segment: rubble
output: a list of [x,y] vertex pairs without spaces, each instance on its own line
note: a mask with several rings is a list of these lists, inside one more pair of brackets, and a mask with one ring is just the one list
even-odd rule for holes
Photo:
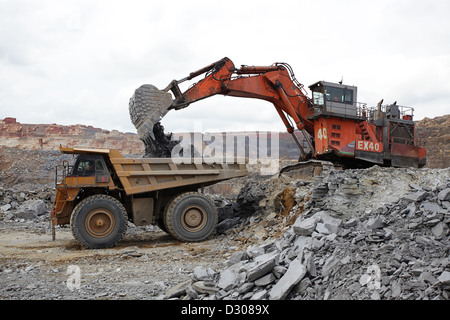
[[[221,221],[235,219],[239,222],[225,231],[228,238],[236,244],[231,250],[224,269],[213,268],[207,265],[194,267],[189,280],[165,288],[165,294],[156,297],[167,299],[243,299],[247,300],[270,299],[448,299],[450,288],[449,234],[450,204],[448,197],[450,186],[450,169],[402,169],[373,167],[369,169],[325,172],[311,182],[279,177],[253,177],[249,179],[238,198],[231,201],[218,197],[214,200],[220,208]],[[48,216],[42,213],[44,203],[48,212],[54,189],[50,188],[35,189],[18,185],[13,188],[0,188],[0,220],[22,222],[48,222]],[[120,254],[124,260],[147,258],[135,246]],[[4,267],[5,274],[10,270]]]
[[312,234],[315,229],[317,224],[317,220],[313,217],[302,220],[300,219],[299,218],[293,226],[293,229],[296,234],[303,236],[308,236]]
[[15,188],[11,188],[5,189],[0,186],[0,220],[33,221],[41,221],[48,220],[48,215],[51,205],[51,200],[54,193],[54,189],[50,187],[45,187],[33,190],[31,188],[27,191],[27,187],[21,186],[15,186]]
[[[450,298],[450,275],[449,242],[450,204],[447,197],[450,186],[450,169],[426,170],[373,168],[369,169],[326,173],[313,183],[305,186],[295,181],[287,182],[291,187],[296,186],[296,205],[292,207],[290,215],[297,211],[299,202],[304,201],[304,212],[278,237],[268,238],[246,249],[234,252],[230,257],[225,270],[208,270],[208,293],[197,291],[196,299],[235,299],[239,300],[272,299],[422,299],[438,300]],[[323,195],[320,200],[311,196],[318,188]],[[284,220],[278,215],[278,226]],[[256,225],[249,223],[249,232]],[[253,205],[264,200],[257,198]],[[199,279],[192,278],[194,284]],[[256,211],[262,209],[256,205]]]
[[290,292],[293,287],[306,275],[307,271],[306,267],[302,264],[301,259],[297,258],[290,263],[287,271],[270,291],[269,295],[270,299],[275,300],[280,300],[285,298]]
[[47,213],[46,203],[42,200],[38,199],[36,200],[28,200],[23,202],[17,209],[15,215],[16,218],[31,219],[37,218],[38,217]]
[[449,201],[450,199],[450,188],[447,188],[438,193],[438,199],[442,201]]

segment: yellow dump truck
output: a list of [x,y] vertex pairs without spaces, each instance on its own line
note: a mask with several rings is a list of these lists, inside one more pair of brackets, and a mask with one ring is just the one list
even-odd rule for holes
[[215,230],[217,223],[217,211],[212,201],[198,191],[205,187],[227,179],[248,175],[246,164],[241,161],[230,163],[216,163],[209,161],[199,163],[184,161],[173,161],[167,158],[125,158],[119,151],[112,149],[68,148],[59,147],[62,153],[78,155],[73,165],[66,161],[56,168],[56,193],[51,212],[53,239],[55,239],[55,226],[69,224],[76,240],[86,248],[105,248],[114,246],[125,235],[128,220],[137,226],[148,225],[157,225],[180,241],[200,241],[209,237]]

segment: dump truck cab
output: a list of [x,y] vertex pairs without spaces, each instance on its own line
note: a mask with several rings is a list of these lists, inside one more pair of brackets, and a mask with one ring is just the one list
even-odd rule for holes
[[74,237],[84,246],[90,248],[101,248],[114,246],[124,235],[128,220],[138,226],[154,224],[181,241],[202,241],[213,233],[217,224],[217,211],[210,199],[198,191],[204,187],[218,182],[248,174],[245,161],[237,160],[233,163],[220,163],[208,162],[192,163],[188,161],[174,162],[170,159],[143,158],[135,159],[126,158],[115,149],[61,148],[61,153],[77,155],[73,165],[66,161],[56,168],[55,197],[51,213],[51,218],[53,229],[53,238],[55,238],[55,225],[70,225]]
[[103,156],[97,155],[79,155],[74,165],[70,176],[75,177],[96,177],[92,184],[101,183],[106,183],[111,180],[111,176],[106,164]]
[[72,154],[77,156],[73,165],[66,160],[56,167],[55,178],[55,187],[56,193],[52,211],[52,220],[53,224],[64,225],[70,223],[70,216],[76,204],[88,196],[96,194],[108,194],[113,192],[118,189],[117,183],[113,182],[111,175],[113,172],[111,165],[107,165],[105,155],[109,155],[109,149],[67,148],[60,147],[60,151],[65,154]]

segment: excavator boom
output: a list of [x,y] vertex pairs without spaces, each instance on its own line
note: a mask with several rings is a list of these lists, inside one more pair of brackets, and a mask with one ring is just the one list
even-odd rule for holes
[[[223,58],[215,63],[190,74],[190,76],[179,81],[173,81],[164,91],[171,90],[174,94],[176,98],[169,109],[180,109],[186,107],[191,103],[218,94],[246,98],[253,98],[265,100],[273,103],[290,133],[295,129],[290,124],[284,114],[286,114],[294,120],[296,127],[300,130],[306,129],[308,133],[312,134],[313,130],[313,124],[306,117],[306,111],[311,102],[302,89],[293,83],[287,69],[282,65],[275,64],[271,66],[246,66],[236,69],[232,61],[227,58]],[[184,80],[188,80],[203,73],[206,73],[206,77],[198,82],[184,93],[179,90],[178,84]]]

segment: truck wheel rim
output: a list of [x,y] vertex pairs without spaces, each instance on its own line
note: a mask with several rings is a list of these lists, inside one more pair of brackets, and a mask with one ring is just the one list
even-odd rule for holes
[[102,209],[98,209],[89,213],[86,219],[85,223],[86,229],[89,234],[94,237],[104,237],[109,235],[112,231],[115,225],[115,221],[112,213],[107,210]]
[[207,219],[207,213],[202,207],[198,206],[188,206],[183,212],[181,216],[181,223],[184,229],[188,230],[190,232],[196,232],[202,229],[206,225]]

